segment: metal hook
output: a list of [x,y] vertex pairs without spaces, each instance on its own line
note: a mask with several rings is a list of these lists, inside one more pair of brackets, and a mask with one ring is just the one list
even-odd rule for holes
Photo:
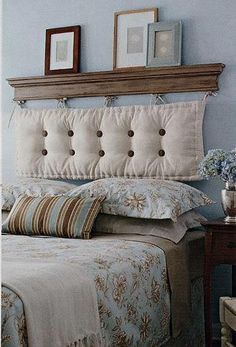
[[166,98],[165,98],[164,94],[152,94],[152,96],[154,99],[154,105],[157,105],[161,103],[162,104],[166,104],[167,102]]
[[203,98],[203,101],[207,101],[205,100],[210,96],[215,96],[213,97],[217,96],[217,92],[209,91],[207,92],[206,92]]
[[111,107],[114,101],[118,99],[118,97],[116,96],[105,96],[104,101],[104,107]]
[[63,109],[67,108],[67,102],[68,98],[66,97],[64,97],[56,100],[58,101],[57,104],[57,108],[59,108]]
[[16,102],[22,109],[22,107],[26,102],[26,100],[17,100]]

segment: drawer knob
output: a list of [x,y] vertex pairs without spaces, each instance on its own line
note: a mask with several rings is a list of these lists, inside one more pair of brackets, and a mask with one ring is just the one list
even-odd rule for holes
[[230,249],[235,248],[236,248],[236,243],[232,241],[230,241],[229,243],[228,241],[227,248],[232,248]]

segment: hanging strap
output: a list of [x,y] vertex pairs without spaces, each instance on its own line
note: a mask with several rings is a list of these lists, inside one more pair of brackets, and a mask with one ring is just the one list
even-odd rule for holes
[[111,107],[113,105],[114,101],[118,99],[118,97],[116,96],[105,96],[104,103],[104,107]]
[[217,96],[217,92],[209,91],[207,92],[206,92],[203,98],[203,102],[207,102],[206,101],[209,96]]
[[168,102],[164,94],[152,94],[151,100],[150,101],[150,105],[152,105],[167,104]]
[[67,97],[63,97],[65,98],[58,99],[57,106],[57,108],[59,108],[63,109],[68,108],[67,102],[68,98]]
[[8,124],[8,128],[9,128],[13,118],[14,118],[15,111],[18,106],[22,109],[24,104],[27,102],[25,100],[21,100],[17,101],[13,100],[14,104],[14,106],[9,119]]

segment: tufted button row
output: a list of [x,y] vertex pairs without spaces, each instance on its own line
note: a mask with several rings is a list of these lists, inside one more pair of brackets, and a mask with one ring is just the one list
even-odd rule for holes
[[[160,128],[159,133],[160,136],[164,136],[166,133],[165,129],[161,129]],[[103,136],[103,132],[100,130],[99,129],[96,133],[96,134],[98,137],[102,137]],[[134,135],[134,131],[129,129],[128,134],[129,137],[133,137]],[[42,135],[43,137],[47,137],[48,133],[47,130],[42,130]],[[68,136],[71,137],[74,135],[74,134],[73,130],[69,130],[68,132]]]
[[[47,137],[48,135],[48,134],[47,130],[42,130],[42,135],[43,137]],[[74,134],[73,130],[69,130],[67,134],[68,134],[69,137],[72,137]]]
[[[45,149],[42,150],[42,155],[46,156],[48,153],[49,152]],[[69,149],[69,154],[73,156],[74,154],[75,156],[75,150],[71,149],[70,151]]]
[[[134,155],[134,151],[133,150],[129,150],[128,152],[128,156],[131,157],[135,156]],[[158,153],[159,153],[159,156],[163,157],[165,155],[165,151],[161,149]],[[105,154],[104,150],[99,150],[99,153],[98,153],[100,157],[103,157]],[[72,156],[76,155],[75,154],[75,150],[71,149],[70,148],[69,153]],[[48,153],[49,152],[45,149],[42,150],[42,155],[46,156]]]
[[[100,130],[99,129],[96,133],[96,134],[98,137],[102,137],[103,136],[103,132]],[[129,130],[128,132],[128,136],[131,137],[135,136],[134,135],[134,131],[133,130]],[[47,137],[48,133],[46,130],[42,130],[42,135],[43,137]],[[69,130],[67,134],[68,134],[69,137],[72,137],[74,134],[73,130]],[[164,134],[163,135],[160,133],[161,131],[162,130],[165,132],[164,128],[163,130],[162,128],[159,133],[161,134],[159,135],[163,136]]]

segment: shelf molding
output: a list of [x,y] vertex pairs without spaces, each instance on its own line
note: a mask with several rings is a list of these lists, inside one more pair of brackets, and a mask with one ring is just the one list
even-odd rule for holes
[[214,64],[186,65],[175,67],[151,68],[140,68],[118,69],[111,71],[91,72],[85,73],[58,75],[29,77],[11,78],[7,79],[10,86],[14,88],[14,100],[19,101],[52,99],[90,97],[105,96],[135,95],[144,94],[161,94],[187,92],[194,92],[215,91],[219,90],[218,82],[218,78],[224,69],[225,65],[221,63],[212,63]]

